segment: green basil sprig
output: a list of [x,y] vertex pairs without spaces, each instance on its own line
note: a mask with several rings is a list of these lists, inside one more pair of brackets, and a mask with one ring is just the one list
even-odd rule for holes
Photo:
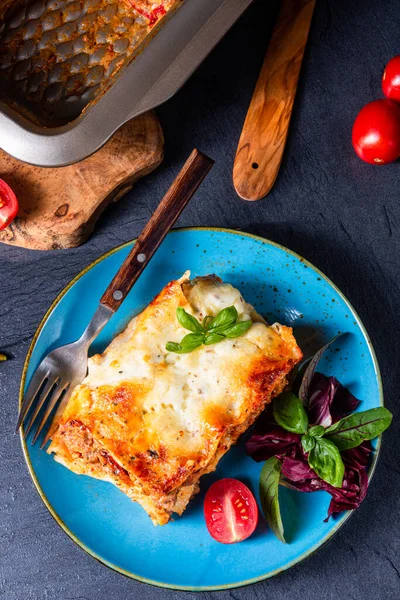
[[259,485],[259,493],[263,512],[268,524],[280,541],[286,543],[284,536],[284,530],[280,511],[278,495],[279,482],[281,473],[281,463],[276,457],[272,457],[265,462],[261,471]]
[[392,419],[392,415],[385,407],[380,407],[352,414],[342,419],[325,430],[325,437],[335,444],[340,451],[350,449],[359,446],[363,441],[372,439],[378,436],[391,424]]
[[178,321],[182,327],[192,332],[183,338],[180,343],[170,342],[166,343],[166,350],[170,352],[181,354],[190,353],[204,344],[206,346],[218,343],[228,338],[230,339],[239,337],[249,330],[252,325],[252,320],[238,321],[238,314],[235,307],[231,306],[220,311],[216,317],[206,316],[201,323],[192,315],[188,313],[180,306],[176,312]]

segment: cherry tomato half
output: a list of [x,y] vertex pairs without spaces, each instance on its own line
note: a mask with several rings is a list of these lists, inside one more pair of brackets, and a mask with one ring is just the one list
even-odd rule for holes
[[235,479],[229,478],[225,478],[214,483],[209,489],[206,494],[204,502],[204,511],[207,528],[211,536],[217,541],[225,544],[229,544],[242,541],[250,536],[254,531],[256,527],[258,518],[258,507],[253,495],[249,489],[241,482]]
[[0,230],[5,229],[13,220],[17,214],[18,210],[18,202],[16,197],[14,193],[7,183],[0,179]]
[[389,100],[385,99],[380,99],[372,102],[363,107],[357,116],[354,123],[352,133],[352,141],[354,149],[359,157],[365,162],[373,164],[384,164],[392,162],[398,159],[400,155],[400,106]]
[[400,55],[392,58],[386,66],[383,76],[382,81],[382,89],[385,96],[389,99],[400,103]]

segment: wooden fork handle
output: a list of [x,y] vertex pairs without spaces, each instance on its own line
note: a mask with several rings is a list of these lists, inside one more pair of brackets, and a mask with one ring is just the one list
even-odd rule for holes
[[315,4],[315,0],[282,0],[282,6],[248,112],[237,150],[233,172],[233,180],[236,191],[241,198],[251,201],[258,200],[267,195],[275,182],[281,163],[285,146],[303,57],[308,37]]
[[214,164],[214,161],[195,148],[185,164],[142,232],[131,251],[103,295],[100,302],[114,311],[118,309],[160,245],[163,240]]

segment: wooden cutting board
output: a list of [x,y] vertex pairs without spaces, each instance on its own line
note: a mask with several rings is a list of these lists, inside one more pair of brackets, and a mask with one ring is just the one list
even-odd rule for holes
[[40,168],[18,161],[0,150],[0,178],[4,179],[16,193],[20,207],[18,216],[10,226],[0,233],[0,242],[38,250],[60,249],[75,247],[85,242],[93,230],[97,220],[107,205],[118,200],[130,190],[136,180],[154,170],[162,162],[164,141],[162,131],[158,120],[154,113],[147,113],[127,123],[95,154],[76,164],[59,168]]

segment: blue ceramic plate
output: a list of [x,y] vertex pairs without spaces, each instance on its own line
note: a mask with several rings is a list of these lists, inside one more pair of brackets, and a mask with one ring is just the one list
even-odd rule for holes
[[[325,522],[330,496],[325,492],[306,494],[281,488],[280,494],[287,544],[281,544],[267,528],[262,517],[254,535],[240,544],[220,545],[208,535],[203,516],[203,496],[212,482],[222,477],[233,477],[244,481],[258,498],[258,482],[261,466],[245,455],[243,443],[239,443],[221,461],[216,472],[203,478],[201,492],[191,503],[183,516],[163,527],[155,527],[141,507],[131,501],[113,485],[73,474],[37,447],[22,443],[31,474],[41,496],[52,515],[73,540],[91,555],[106,565],[127,576],[160,586],[185,590],[226,589],[259,581],[277,574],[303,560],[328,540],[351,515],[344,512],[338,519]],[[358,316],[339,290],[318,270],[296,254],[274,243],[248,234],[218,229],[185,229],[173,231],[166,239],[119,311],[111,320],[93,345],[92,352],[101,351],[132,317],[156,295],[166,283],[190,269],[193,276],[215,273],[241,290],[246,299],[271,322],[275,320],[293,327],[299,343],[307,353],[340,332],[349,332],[335,343],[320,366],[322,372],[334,375],[362,401],[362,410],[382,405],[383,401],[379,370],[369,338]],[[21,389],[25,387],[41,359],[50,349],[77,339],[91,317],[105,288],[130,250],[131,242],[112,251],[88,267],[56,299],[41,324],[32,344],[26,363]],[[371,474],[377,460],[378,446],[372,461]]]

